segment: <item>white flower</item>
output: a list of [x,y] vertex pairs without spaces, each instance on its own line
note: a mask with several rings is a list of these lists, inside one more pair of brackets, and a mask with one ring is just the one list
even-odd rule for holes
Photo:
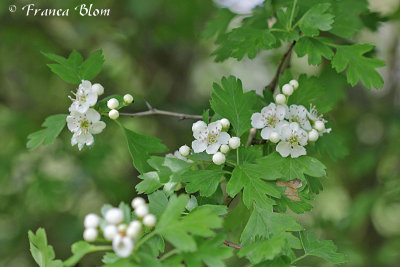
[[217,165],[221,165],[225,163],[226,159],[225,155],[223,153],[219,152],[218,152],[214,154],[212,158],[213,162]]
[[228,8],[233,12],[239,14],[250,14],[253,8],[263,3],[266,0],[215,0],[213,1],[221,7]]
[[85,144],[88,146],[92,145],[94,143],[94,139],[93,134],[97,134],[101,133],[106,126],[104,122],[100,121],[101,116],[95,109],[90,108],[83,114],[77,111],[72,111],[70,115],[66,119],[68,128],[73,134],[71,141],[72,146],[78,144],[79,151],[83,148]]
[[100,220],[99,216],[95,214],[91,213],[91,214],[86,215],[84,220],[84,224],[85,228],[95,228],[99,226]]
[[310,109],[308,113],[307,114],[308,118],[313,121],[317,121],[320,120],[325,123],[326,121],[324,120],[322,115],[319,115],[317,110],[315,106],[312,106],[312,104],[310,104]]
[[92,242],[95,241],[98,235],[98,233],[97,229],[93,228],[88,228],[84,230],[83,236],[84,240],[88,242]]
[[90,107],[95,105],[97,101],[98,97],[97,91],[93,90],[91,82],[83,80],[82,79],[82,83],[79,86],[76,93],[74,93],[75,97],[75,99],[71,97],[70,97],[73,102],[72,103],[69,109],[70,112],[77,111],[81,113],[85,113]]
[[111,224],[118,224],[122,222],[124,218],[124,215],[122,210],[118,208],[111,208],[105,213],[105,217],[104,215],[106,221]]
[[156,223],[156,218],[153,214],[150,214],[146,215],[143,219],[143,224],[148,227],[154,227]]
[[235,149],[239,147],[240,145],[240,138],[238,137],[233,137],[229,139],[229,146],[233,149]]
[[300,105],[291,105],[288,109],[285,115],[285,118],[289,120],[289,122],[295,122],[299,124],[303,129],[308,131],[312,129],[311,124],[308,118],[308,112],[306,108],[304,106]]
[[114,237],[112,244],[114,252],[120,257],[125,258],[131,255],[132,251],[133,253],[134,245],[133,240],[130,238],[125,236],[125,237],[119,234]]
[[270,135],[269,140],[274,143],[276,143],[280,141],[280,136],[278,132],[272,132]]
[[306,155],[306,151],[304,147],[307,143],[308,138],[307,134],[304,130],[300,128],[298,123],[293,122],[282,126],[280,130],[281,142],[276,146],[276,151],[280,153],[282,157],[286,157],[290,154],[292,158],[296,158],[302,155]]
[[215,154],[219,150],[220,146],[224,144],[227,145],[230,138],[230,136],[227,132],[222,132],[222,125],[219,121],[211,123],[207,126],[205,122],[201,121],[197,121],[199,122],[194,123],[192,128],[193,132],[193,135],[195,139],[192,143],[192,147],[195,153],[199,153],[204,151],[208,154]]
[[98,96],[102,95],[104,92],[104,88],[101,84],[97,83],[92,85],[92,90],[97,93]]
[[277,105],[274,103],[270,103],[268,106],[263,108],[260,113],[254,113],[251,118],[251,126],[258,129],[262,129],[261,134],[262,138],[266,140],[270,139],[271,133],[279,131],[278,127],[279,128],[285,116],[285,107],[282,105]]

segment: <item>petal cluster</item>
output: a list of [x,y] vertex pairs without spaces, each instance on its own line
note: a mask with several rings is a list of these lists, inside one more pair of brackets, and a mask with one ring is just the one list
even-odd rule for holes
[[250,14],[252,11],[252,9],[259,5],[260,5],[266,0],[214,0],[214,2],[218,5],[223,8],[227,8],[231,11],[235,13],[244,15],[246,14]]

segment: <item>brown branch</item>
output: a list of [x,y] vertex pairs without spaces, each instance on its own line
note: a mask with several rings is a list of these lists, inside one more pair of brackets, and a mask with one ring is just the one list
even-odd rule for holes
[[121,116],[137,117],[153,115],[160,115],[176,117],[180,118],[181,120],[186,119],[193,119],[195,120],[204,118],[200,115],[195,115],[180,113],[156,109],[151,106],[146,100],[145,102],[147,107],[150,110],[141,112],[133,113],[120,113]]
[[224,243],[226,246],[230,247],[240,250],[244,247],[242,247],[227,240],[225,240]]
[[253,139],[251,143],[253,145],[261,145],[266,143],[266,140]]
[[285,69],[284,66],[286,61],[289,57],[296,43],[296,41],[293,41],[289,47],[289,48],[285,54],[282,57],[280,61],[276,72],[273,78],[269,84],[265,88],[265,90],[269,90],[273,92],[279,80],[279,77],[284,70]]
[[257,133],[257,129],[255,128],[251,128],[248,138],[246,145],[246,147],[250,146],[252,143],[254,138],[256,137]]

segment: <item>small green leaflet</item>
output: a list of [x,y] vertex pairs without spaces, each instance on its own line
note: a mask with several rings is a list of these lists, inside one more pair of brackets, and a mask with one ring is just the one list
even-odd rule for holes
[[215,192],[224,173],[221,167],[216,167],[212,165],[204,170],[195,170],[189,171],[183,174],[181,178],[182,182],[187,182],[186,189],[187,193],[191,194],[200,191],[200,196],[209,197]]
[[218,16],[215,18],[207,22],[206,27],[202,34],[204,38],[210,38],[214,36],[215,35],[217,35],[217,40],[220,40],[220,36],[224,34],[226,31],[231,21],[235,16],[235,14],[225,8],[223,8],[218,10]]
[[309,9],[297,23],[304,35],[309,36],[314,36],[319,34],[319,30],[323,31],[327,31],[331,29],[331,25],[334,21],[334,15],[330,14],[331,13],[326,13],[330,6],[330,3],[322,3],[313,6]]
[[196,251],[197,246],[193,236],[209,237],[214,236],[214,232],[210,229],[216,229],[222,227],[222,220],[212,209],[205,207],[195,209],[187,215],[182,217],[181,214],[184,210],[190,198],[186,195],[181,195],[177,198],[174,194],[170,199],[168,206],[161,216],[160,220],[157,224],[155,231],[171,243],[177,248],[182,251]]
[[243,93],[242,84],[240,80],[233,76],[229,76],[228,78],[224,77],[221,81],[221,86],[215,83],[213,84],[214,91],[211,95],[210,104],[215,113],[219,114],[219,115],[228,119],[233,127],[237,136],[239,137],[249,129],[251,128],[250,119],[253,107],[256,102],[256,95],[254,91]]
[[319,65],[322,61],[322,57],[331,60],[334,54],[332,50],[329,46],[325,44],[326,42],[330,43],[331,41],[329,39],[320,37],[301,37],[295,45],[294,49],[298,56],[301,57],[308,55],[308,63],[311,65]]
[[102,50],[98,50],[90,55],[88,59],[84,61],[81,55],[76,51],[72,52],[67,59],[63,57],[54,54],[41,52],[42,54],[51,60],[55,61],[58,64],[48,64],[49,68],[63,80],[69,83],[76,84],[80,84],[82,80],[90,80],[97,76],[98,73],[100,72],[104,62],[104,58]]
[[372,50],[374,46],[370,44],[355,44],[353,45],[348,45],[338,46],[334,57],[332,61],[332,67],[339,73],[343,71],[347,68],[346,73],[348,83],[354,86],[359,82],[359,78],[367,89],[372,89],[372,87],[379,88],[383,87],[383,79],[380,75],[375,69],[385,66],[385,62],[379,59],[365,57],[364,54]]
[[30,243],[30,250],[33,257],[36,263],[41,267],[62,267],[63,265],[62,260],[55,260],[55,255],[54,250],[52,246],[48,245],[47,241],[47,237],[44,228],[40,228],[34,233],[31,231],[28,232],[28,235]]
[[110,246],[96,246],[88,243],[84,241],[80,241],[75,243],[74,243],[71,248],[73,255],[64,262],[63,266],[75,266],[77,262],[81,259],[87,254],[99,251],[111,250],[113,248]]
[[305,232],[300,232],[300,238],[306,255],[311,255],[319,257],[324,259],[332,263],[337,264],[344,263],[347,261],[345,255],[341,253],[336,252],[337,248],[332,241],[328,240],[319,240],[313,233]]
[[161,215],[167,207],[168,205],[168,199],[164,192],[162,191],[157,191],[153,193],[149,195],[148,194],[149,204],[149,208],[151,213],[153,214],[158,218],[160,218]]
[[68,115],[64,114],[56,114],[58,115],[53,115],[46,118],[42,126],[46,128],[30,134],[28,137],[27,148],[31,150],[35,149],[40,145],[47,146],[53,144],[58,135],[59,135],[65,126],[66,122],[66,119]]
[[167,147],[161,143],[161,140],[155,137],[139,134],[127,129],[123,127],[126,137],[128,145],[129,150],[133,160],[133,164],[138,171],[142,173],[149,171],[152,169],[147,161],[150,157],[149,153],[161,153],[166,151]]
[[226,247],[223,243],[225,239],[225,235],[220,234],[215,237],[211,239],[203,240],[205,239],[197,239],[197,250],[193,252],[186,252],[181,254],[187,266],[196,267],[203,267],[203,261],[205,265],[209,267],[221,267],[226,266],[223,260],[228,258],[232,256],[232,248]]
[[[275,185],[262,180],[261,178],[276,178],[274,171],[269,172],[268,173],[269,169],[265,168],[261,165],[251,164],[245,164],[236,166],[228,183],[226,189],[228,194],[232,197],[236,196],[241,190],[243,187],[243,201],[245,205],[249,208],[253,205],[253,201],[260,207],[267,209],[272,209],[272,205],[276,202],[267,196],[270,196],[280,198],[281,194],[276,188]],[[272,173],[272,177],[270,176]]]

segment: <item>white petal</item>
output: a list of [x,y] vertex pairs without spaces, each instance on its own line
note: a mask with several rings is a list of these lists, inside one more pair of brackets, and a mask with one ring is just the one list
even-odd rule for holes
[[217,138],[218,143],[222,145],[223,144],[228,144],[230,137],[230,135],[229,134],[225,132],[221,132]]
[[284,106],[282,105],[278,105],[277,108],[276,115],[279,120],[283,120],[285,116],[286,110]]
[[90,106],[85,102],[86,103],[81,103],[77,101],[76,104],[77,102],[76,106],[76,110],[81,113],[82,113],[82,114],[87,112]]
[[194,152],[195,153],[199,153],[205,151],[207,147],[207,143],[199,140],[194,140],[192,143],[192,148]]
[[306,155],[306,149],[302,146],[297,145],[293,145],[291,153],[291,157],[294,158],[296,158],[303,155]]
[[87,104],[90,106],[94,106],[96,104],[98,97],[97,93],[95,92],[91,92],[87,95],[86,100]]
[[308,111],[307,110],[304,106],[301,105],[297,107],[297,114],[298,114],[300,118],[306,118],[307,116]]
[[113,239],[112,245],[113,247],[113,249],[117,255],[123,258],[130,256],[133,251],[134,247],[134,244],[132,240],[128,237],[124,237],[119,234]]
[[90,128],[90,132],[93,134],[97,134],[101,133],[106,126],[106,124],[102,121],[98,121],[94,123],[93,123]]
[[289,139],[292,135],[292,131],[288,125],[285,125],[281,127],[280,132],[281,138],[284,140]]
[[269,127],[264,127],[266,128],[262,129],[261,133],[261,137],[265,140],[268,140],[270,136],[270,135],[273,131],[273,128]]
[[91,108],[87,110],[86,114],[85,114],[88,120],[89,121],[93,123],[97,122],[99,121],[101,117],[99,113],[95,110]]
[[211,123],[208,125],[208,129],[209,133],[214,135],[220,132],[221,132],[222,128],[222,124],[218,121]]
[[291,129],[295,131],[298,131],[299,129],[300,128],[298,123],[296,122],[291,122],[289,126],[290,128]]
[[259,129],[263,128],[265,126],[264,123],[264,119],[262,115],[260,114],[262,113],[254,113],[253,115],[252,113],[251,119],[251,123],[252,127]]
[[287,157],[291,152],[291,147],[289,143],[287,142],[281,141],[276,147],[276,151],[279,152],[282,157]]
[[308,131],[309,131],[313,128],[312,127],[308,119],[302,119],[300,122],[303,129],[304,129]]
[[209,145],[206,149],[207,154],[215,154],[218,150],[220,146],[220,144],[216,143],[212,143],[214,144]]
[[67,125],[68,129],[72,132],[76,132],[78,131],[80,126],[80,122],[78,121],[76,117],[69,115],[66,120],[67,121]]

